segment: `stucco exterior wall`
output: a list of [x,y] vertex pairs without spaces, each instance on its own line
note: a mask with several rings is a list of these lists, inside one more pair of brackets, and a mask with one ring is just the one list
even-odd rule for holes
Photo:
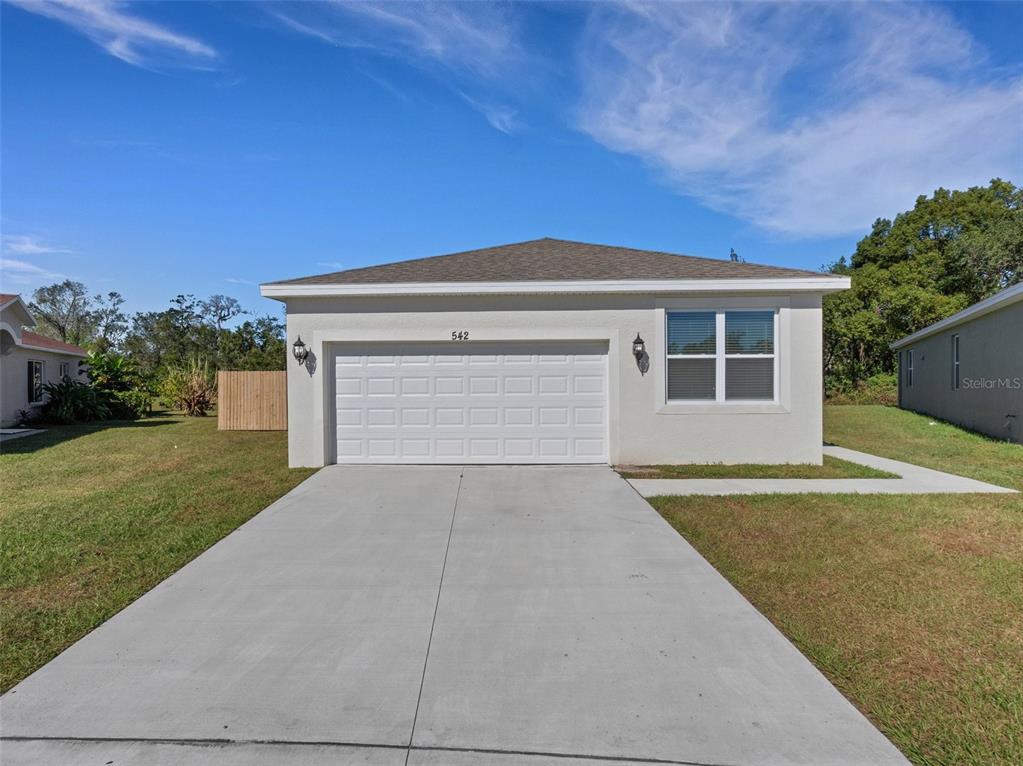
[[15,347],[0,357],[0,425],[9,427],[18,423],[22,409],[30,411],[39,405],[28,405],[28,360],[39,360],[44,362],[44,382],[58,382],[60,378],[60,363],[69,362],[72,377],[79,376],[78,379],[85,381],[86,377],[80,370],[78,362],[83,358],[64,354]]
[[[383,298],[294,298],[288,300],[288,346],[300,335],[309,348],[311,364],[302,367],[288,358],[289,456],[291,466],[318,466],[333,462],[333,353],[342,344],[450,341],[452,331],[469,330],[471,342],[451,344],[471,350],[472,342],[601,340],[608,343],[610,461],[617,464],[688,463],[822,463],[821,296],[812,294],[734,295],[680,297],[676,295],[430,296]],[[777,308],[779,312],[777,351],[779,358],[778,401],[773,404],[729,404],[667,405],[664,399],[664,322],[667,309]],[[641,375],[630,347],[637,332],[644,338],[650,358],[649,371]]]
[[[1023,443],[1023,302],[1016,302],[999,309],[922,339],[900,350],[900,407],[930,415],[997,438]],[[959,334],[960,366],[960,389],[953,388],[952,353],[952,337]],[[905,352],[911,349],[913,353],[913,385],[907,386],[904,366]]]

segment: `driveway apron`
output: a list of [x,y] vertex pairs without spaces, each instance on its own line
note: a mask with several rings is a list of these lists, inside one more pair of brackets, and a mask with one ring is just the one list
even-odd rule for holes
[[570,766],[612,762],[752,765],[906,763],[900,754],[800,653],[608,467],[367,467],[326,468],[3,696],[0,759],[5,764],[322,764],[407,764]]

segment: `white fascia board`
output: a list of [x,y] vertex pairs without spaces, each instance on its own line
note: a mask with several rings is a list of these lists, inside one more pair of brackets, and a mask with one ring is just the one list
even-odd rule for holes
[[26,304],[20,295],[15,295],[8,301],[0,305],[0,312],[9,308],[14,308],[21,312],[22,318],[21,325],[29,327],[35,326],[36,322]]
[[1023,283],[1019,283],[973,305],[959,312],[900,339],[890,344],[891,350],[899,349],[925,338],[977,318],[1015,302],[1023,299]]
[[352,284],[302,284],[268,283],[260,286],[261,296],[272,298],[353,296],[535,294],[656,293],[755,292],[806,292],[827,293],[848,289],[850,285],[850,277],[821,276],[817,277],[781,278],[595,281],[591,280],[507,282]]

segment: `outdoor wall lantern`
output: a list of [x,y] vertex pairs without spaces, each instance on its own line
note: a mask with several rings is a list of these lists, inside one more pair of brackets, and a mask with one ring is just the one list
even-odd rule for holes
[[636,362],[641,374],[645,375],[649,368],[649,358],[645,349],[645,343],[638,332],[632,345],[632,349]]
[[293,354],[299,365],[304,366],[309,353],[308,349],[299,336],[293,345]]
[[638,332],[632,346],[633,353],[638,363],[645,355],[645,343]]

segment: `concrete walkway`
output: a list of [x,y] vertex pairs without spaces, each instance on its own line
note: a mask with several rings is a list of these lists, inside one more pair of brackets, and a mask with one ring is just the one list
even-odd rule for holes
[[628,482],[644,497],[667,495],[735,495],[833,493],[864,494],[913,494],[1016,493],[1016,490],[869,454],[834,446],[824,446],[824,454],[847,461],[864,465],[898,475],[898,479],[872,478],[838,479],[632,479]]
[[616,474],[606,467],[332,467],[321,471],[3,696],[0,759],[5,766],[32,764],[143,764],[147,766],[321,764],[557,766],[656,763],[750,766],[794,764],[905,764],[903,757],[803,656]]

